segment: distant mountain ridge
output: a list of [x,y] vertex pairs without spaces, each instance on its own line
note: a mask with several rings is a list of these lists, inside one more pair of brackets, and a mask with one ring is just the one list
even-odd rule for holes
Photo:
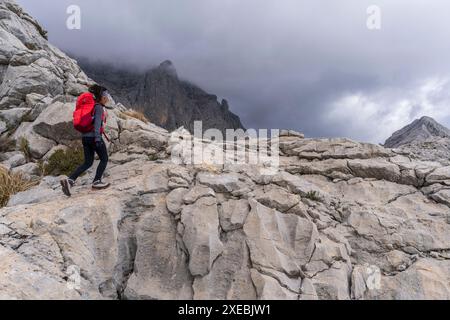
[[450,130],[444,126],[440,124],[432,118],[425,115],[423,118],[417,119],[410,124],[399,130],[393,133],[391,137],[386,140],[384,146],[388,148],[396,148],[413,142],[424,141],[431,138],[435,137],[446,138],[450,138]]
[[217,96],[206,92],[192,83],[179,79],[177,72],[172,62],[168,60],[163,62],[158,66],[141,73],[135,69],[117,68],[112,65],[103,63],[95,63],[83,58],[76,58],[79,64],[89,77],[108,88],[113,95],[116,101],[141,111],[155,124],[171,131],[183,126],[193,133],[194,121],[203,121],[203,129],[216,128],[223,132],[227,129],[237,129],[244,128],[239,117],[230,111],[228,103],[224,98],[220,103]]

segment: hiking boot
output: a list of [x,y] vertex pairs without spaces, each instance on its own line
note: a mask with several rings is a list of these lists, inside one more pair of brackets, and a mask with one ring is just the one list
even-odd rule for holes
[[65,195],[69,197],[71,197],[71,188],[73,187],[74,183],[74,181],[70,179],[65,179],[60,182],[62,187],[62,189]]
[[110,185],[110,183],[106,183],[101,181],[102,180],[98,180],[94,182],[92,186],[93,189],[105,189],[109,187]]

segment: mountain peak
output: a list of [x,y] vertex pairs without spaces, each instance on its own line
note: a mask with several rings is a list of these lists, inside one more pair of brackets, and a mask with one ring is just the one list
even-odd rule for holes
[[163,61],[161,64],[160,62],[160,67],[164,67],[169,66],[173,67],[173,62],[170,60],[167,60]]
[[157,69],[169,74],[175,77],[178,77],[178,75],[175,67],[171,60],[166,60],[161,63],[160,64]]
[[450,137],[450,130],[436,121],[436,120],[428,116],[424,116],[419,119],[414,120],[412,123],[397,131],[385,142],[384,146],[390,148],[394,148],[410,143],[414,141],[422,141],[434,137]]
[[430,123],[440,125],[436,120],[431,117],[427,116],[422,116],[418,121],[422,123],[428,124]]

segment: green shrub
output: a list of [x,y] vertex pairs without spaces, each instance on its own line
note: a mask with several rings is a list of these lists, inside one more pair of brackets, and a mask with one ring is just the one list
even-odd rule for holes
[[322,200],[318,192],[316,191],[309,191],[305,196],[305,198],[310,199],[310,200],[320,202]]
[[28,163],[29,162],[30,162],[32,158],[28,140],[26,138],[22,137],[21,139],[20,137],[19,148],[21,150],[24,155]]
[[69,148],[66,150],[58,150],[50,156],[47,163],[42,166],[43,167],[42,174],[45,175],[51,175],[55,176],[66,175],[70,175],[77,167],[83,163],[84,159],[84,155],[82,147],[76,146],[78,147]]
[[15,194],[20,192],[25,191],[38,184],[38,181],[32,181],[27,179],[20,173],[11,173],[6,169],[0,165],[0,208],[5,206],[8,202],[11,196]]

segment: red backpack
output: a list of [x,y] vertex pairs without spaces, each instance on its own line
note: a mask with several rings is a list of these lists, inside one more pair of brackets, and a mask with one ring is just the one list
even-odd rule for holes
[[[82,133],[86,133],[94,131],[94,111],[96,103],[92,94],[90,93],[82,93],[78,98],[76,104],[76,108],[73,114],[73,122],[74,128],[78,131]],[[105,121],[106,117],[104,112],[102,121]],[[105,132],[102,125],[101,129],[101,133]]]

